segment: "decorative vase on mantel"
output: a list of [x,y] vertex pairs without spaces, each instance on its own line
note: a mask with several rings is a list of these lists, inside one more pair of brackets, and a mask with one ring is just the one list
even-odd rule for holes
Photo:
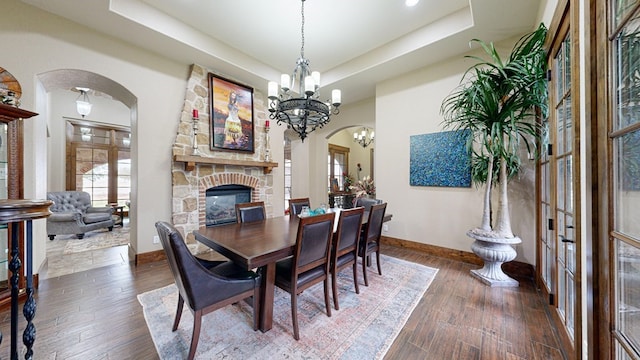
[[514,260],[517,254],[513,246],[522,242],[519,237],[505,238],[485,236],[470,229],[466,235],[475,240],[470,249],[485,262],[483,268],[471,270],[471,274],[480,280],[484,283],[493,287],[519,287],[518,281],[510,277],[504,273],[501,267],[503,263]]

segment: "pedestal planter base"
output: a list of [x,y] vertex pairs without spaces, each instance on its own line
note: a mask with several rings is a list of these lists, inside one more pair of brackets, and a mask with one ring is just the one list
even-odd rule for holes
[[521,239],[517,237],[511,238],[497,238],[481,235],[473,231],[468,231],[467,235],[475,240],[471,247],[472,251],[484,261],[484,268],[471,270],[471,274],[486,284],[495,287],[519,287],[518,281],[510,277],[503,272],[501,266],[503,263],[515,259],[517,254],[512,245],[521,243]]

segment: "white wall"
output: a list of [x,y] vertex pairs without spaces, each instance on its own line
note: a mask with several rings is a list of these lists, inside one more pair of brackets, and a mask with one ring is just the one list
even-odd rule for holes
[[[132,123],[133,138],[132,159],[134,170],[134,200],[131,242],[137,253],[161,249],[159,245],[152,244],[155,220],[171,220],[171,150],[185,93],[188,66],[175,63],[107,37],[98,34],[88,29],[15,1],[3,2],[3,9],[0,13],[0,41],[11,56],[3,56],[2,66],[13,74],[20,82],[23,90],[22,107],[44,112],[35,119],[26,122],[25,131],[25,197],[42,199],[46,198],[46,181],[40,180],[46,177],[46,124],[54,119],[44,100],[34,98],[43,94],[37,82],[37,75],[56,69],[81,69],[102,75],[122,85],[138,98],[137,109],[133,109],[133,114],[137,116]],[[34,268],[38,269],[45,257],[46,232],[43,219],[34,223]]]
[[[469,252],[472,240],[465,235],[467,231],[480,225],[482,212],[482,189],[470,188],[423,187],[409,185],[409,136],[414,135],[432,133],[444,131],[440,110],[442,101],[460,82],[464,71],[475,62],[460,56],[379,84],[376,90],[376,145],[375,176],[377,188],[377,197],[388,201],[388,212],[394,215],[389,225],[388,236]],[[517,260],[535,264],[533,177],[525,170],[524,177],[531,180],[526,189],[511,184],[510,199],[513,232],[522,238],[523,244],[516,247],[518,254]],[[515,39],[496,46],[504,53],[511,50]]]
[[76,111],[76,99],[79,93],[61,89],[57,89],[48,93],[49,100],[48,131],[48,191],[66,191],[66,123],[68,119],[92,122],[98,124],[106,124],[130,127],[130,109],[121,102],[98,96],[90,96],[90,101],[93,105],[91,113],[83,119]]

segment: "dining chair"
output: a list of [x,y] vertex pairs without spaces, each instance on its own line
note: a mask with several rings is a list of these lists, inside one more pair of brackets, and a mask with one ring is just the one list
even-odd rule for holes
[[359,256],[362,257],[362,267],[365,286],[368,286],[368,283],[366,267],[370,265],[370,257],[371,253],[375,252],[378,272],[382,276],[380,258],[380,240],[383,220],[386,209],[387,203],[381,203],[383,204],[372,205],[369,215],[365,231],[361,235],[359,246]]
[[359,294],[359,288],[357,278],[357,268],[358,248],[364,211],[363,207],[348,209],[340,211],[340,216],[334,238],[331,257],[331,265],[332,285],[334,305],[335,309],[339,311],[339,305],[337,287],[337,275],[339,271],[349,266],[352,266],[353,274],[353,279],[356,293]]
[[310,202],[309,198],[298,198],[296,199],[290,199],[289,202],[289,211],[290,215],[297,215],[301,213],[303,205],[304,206],[309,206],[310,208]]
[[328,213],[321,215],[306,217],[299,220],[294,255],[276,263],[276,270],[275,285],[287,292],[291,295],[291,309],[294,332],[294,339],[300,340],[297,313],[297,299],[299,294],[310,287],[322,281],[324,282],[324,298],[327,316],[331,316],[329,296],[329,273],[330,255],[335,214]]
[[251,222],[265,220],[266,216],[265,206],[263,200],[258,202],[236,203],[235,207],[237,223]]
[[380,199],[369,198],[365,197],[358,197],[355,202],[354,207],[364,207],[366,211],[370,211],[372,205],[380,204],[384,201]]
[[188,359],[194,359],[200,333],[202,316],[231,304],[237,303],[244,299],[253,297],[253,330],[257,329],[260,310],[260,275],[242,268],[229,261],[209,261],[195,257],[189,250],[180,233],[175,227],[166,222],[158,221],[155,225],[168,260],[179,294],[175,319],[173,324],[172,331],[176,331],[180,322],[183,306],[185,302],[193,314],[194,322]]

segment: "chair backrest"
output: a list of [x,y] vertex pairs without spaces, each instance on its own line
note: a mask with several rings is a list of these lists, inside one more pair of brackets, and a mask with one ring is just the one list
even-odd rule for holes
[[[220,292],[212,278],[217,276],[209,271],[197,261],[194,255],[190,252],[179,231],[172,225],[163,221],[157,221],[155,226],[166,254],[170,268],[174,277],[176,285],[180,293],[184,300],[190,308],[196,310],[204,307],[204,299]],[[212,302],[207,299],[207,303]]]
[[335,214],[330,213],[320,215],[301,218],[298,228],[294,256],[294,270],[292,273],[292,283],[296,283],[297,275],[306,271],[326,264],[324,273],[328,273],[329,263],[329,256],[332,242]]
[[375,199],[363,197],[358,197],[355,203],[355,207],[364,207],[366,211],[370,211],[372,205],[376,205],[384,202],[380,199]]
[[53,212],[66,212],[81,211],[83,214],[91,205],[91,199],[89,193],[82,191],[61,191],[57,192],[47,192],[47,199],[53,201],[53,203],[49,209]]
[[266,215],[265,206],[263,200],[258,202],[240,203],[235,204],[237,223],[241,223],[248,222],[266,220]]
[[357,250],[358,242],[360,235],[362,224],[362,219],[364,212],[364,208],[360,207],[341,211],[336,233],[335,232],[334,255],[336,258],[342,255],[342,254]]
[[309,198],[299,198],[295,199],[290,199],[289,202],[289,211],[290,215],[297,215],[301,213],[303,205],[304,206],[310,206],[310,202]]
[[381,234],[383,221],[386,209],[387,203],[381,203],[383,204],[372,205],[370,210],[367,224],[367,228],[365,238],[367,242],[379,242]]

